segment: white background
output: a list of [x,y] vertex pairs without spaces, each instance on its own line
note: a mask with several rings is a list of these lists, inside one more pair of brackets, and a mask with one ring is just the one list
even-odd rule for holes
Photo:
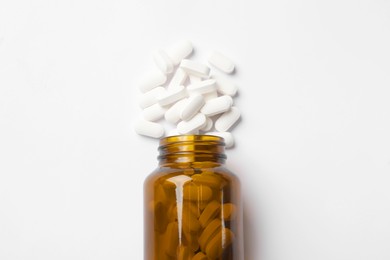
[[142,260],[143,244],[142,188],[144,179],[157,165],[157,141],[137,136],[131,126],[141,113],[136,102],[138,91],[136,83],[140,75],[153,66],[149,53],[160,47],[164,48],[181,39],[192,39],[196,49],[193,58],[201,60],[213,49],[220,50],[236,61],[237,72],[233,77],[241,89],[235,103],[243,112],[242,121],[234,130],[237,146],[228,152],[228,166],[241,177],[245,195],[246,219],[246,260],[390,260],[390,2],[386,0],[333,0],[321,1],[305,0],[216,1],[74,0],[60,1],[38,0],[30,1],[0,0],[0,260],[125,259]]

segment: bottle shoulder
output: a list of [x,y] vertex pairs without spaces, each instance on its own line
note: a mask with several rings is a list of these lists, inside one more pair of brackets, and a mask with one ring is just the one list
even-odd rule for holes
[[223,165],[218,166],[214,167],[191,168],[191,167],[187,168],[165,167],[159,167],[149,174],[145,180],[144,184],[148,184],[156,182],[163,182],[168,179],[177,176],[181,175],[185,175],[191,178],[195,179],[201,176],[215,176],[220,178],[227,182],[236,184],[240,185],[240,181],[236,174]]

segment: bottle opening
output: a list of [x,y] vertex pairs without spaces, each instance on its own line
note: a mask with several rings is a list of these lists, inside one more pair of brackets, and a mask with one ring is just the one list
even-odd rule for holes
[[226,157],[224,150],[225,144],[223,138],[217,136],[209,135],[180,135],[174,136],[166,137],[160,140],[159,153],[158,159],[160,160],[160,164],[163,163],[175,163],[198,162],[206,162],[206,161],[222,163],[225,161]]

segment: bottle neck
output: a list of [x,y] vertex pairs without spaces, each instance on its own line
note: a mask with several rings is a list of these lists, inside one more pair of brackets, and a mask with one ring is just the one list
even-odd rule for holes
[[224,150],[225,144],[222,138],[220,137],[208,135],[180,135],[178,136],[172,136],[161,139],[159,149],[159,155],[158,157],[160,166],[181,167],[186,167],[189,165],[196,166],[198,165],[204,167],[215,167],[224,164],[226,157]]

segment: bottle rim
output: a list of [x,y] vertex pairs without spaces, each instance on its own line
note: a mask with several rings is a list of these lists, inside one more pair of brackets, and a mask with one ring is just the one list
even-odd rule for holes
[[216,142],[218,146],[219,145],[225,146],[225,143],[223,138],[218,136],[212,135],[173,135],[175,136],[170,136],[160,139],[160,147],[165,145],[183,142]]
[[212,135],[177,135],[163,138],[160,140],[160,144],[158,149],[160,154],[159,153],[158,159],[162,162],[167,162],[211,161],[216,161],[223,162],[226,158],[224,151],[225,143],[223,138],[218,136]]

